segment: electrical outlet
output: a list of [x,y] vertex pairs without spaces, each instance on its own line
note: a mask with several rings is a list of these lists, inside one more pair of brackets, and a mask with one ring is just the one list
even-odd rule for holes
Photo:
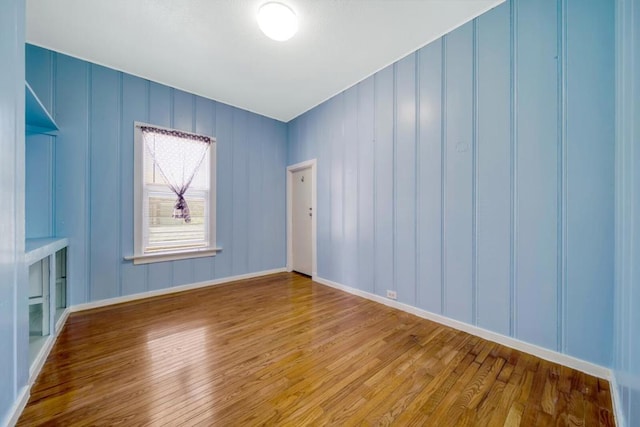
[[393,290],[388,290],[386,291],[387,295],[387,298],[395,300],[397,300],[397,292]]

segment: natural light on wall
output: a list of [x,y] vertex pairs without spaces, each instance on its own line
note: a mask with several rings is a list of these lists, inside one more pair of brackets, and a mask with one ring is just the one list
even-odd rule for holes
[[263,33],[270,38],[277,41],[285,41],[291,38],[297,32],[298,28],[297,18],[292,9],[282,3],[274,2],[269,2],[264,4],[259,8],[257,18],[259,26]]

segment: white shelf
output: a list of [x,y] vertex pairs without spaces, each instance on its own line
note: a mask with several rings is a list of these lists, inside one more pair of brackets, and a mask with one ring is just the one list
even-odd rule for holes
[[44,302],[44,298],[41,296],[37,296],[39,297],[30,297],[29,300],[29,305],[33,305],[40,304]]
[[68,246],[68,238],[44,238],[40,239],[26,239],[25,250],[25,262],[27,266],[32,264],[55,253],[61,249]]

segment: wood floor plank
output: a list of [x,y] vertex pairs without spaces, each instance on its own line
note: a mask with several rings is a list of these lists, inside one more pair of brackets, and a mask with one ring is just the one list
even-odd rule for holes
[[462,426],[613,425],[610,391],[608,382],[500,345],[316,283],[301,274],[283,273],[71,314],[31,391],[30,399],[19,420],[18,426],[57,425],[81,426],[98,425],[225,425],[457,425]]

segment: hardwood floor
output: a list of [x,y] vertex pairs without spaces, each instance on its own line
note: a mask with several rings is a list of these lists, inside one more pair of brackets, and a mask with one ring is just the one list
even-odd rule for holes
[[31,397],[19,421],[19,426],[48,425],[326,425],[533,426],[540,425],[603,426],[614,425],[608,382],[467,334],[312,282],[301,275],[285,273],[73,314],[69,318],[31,392]]

